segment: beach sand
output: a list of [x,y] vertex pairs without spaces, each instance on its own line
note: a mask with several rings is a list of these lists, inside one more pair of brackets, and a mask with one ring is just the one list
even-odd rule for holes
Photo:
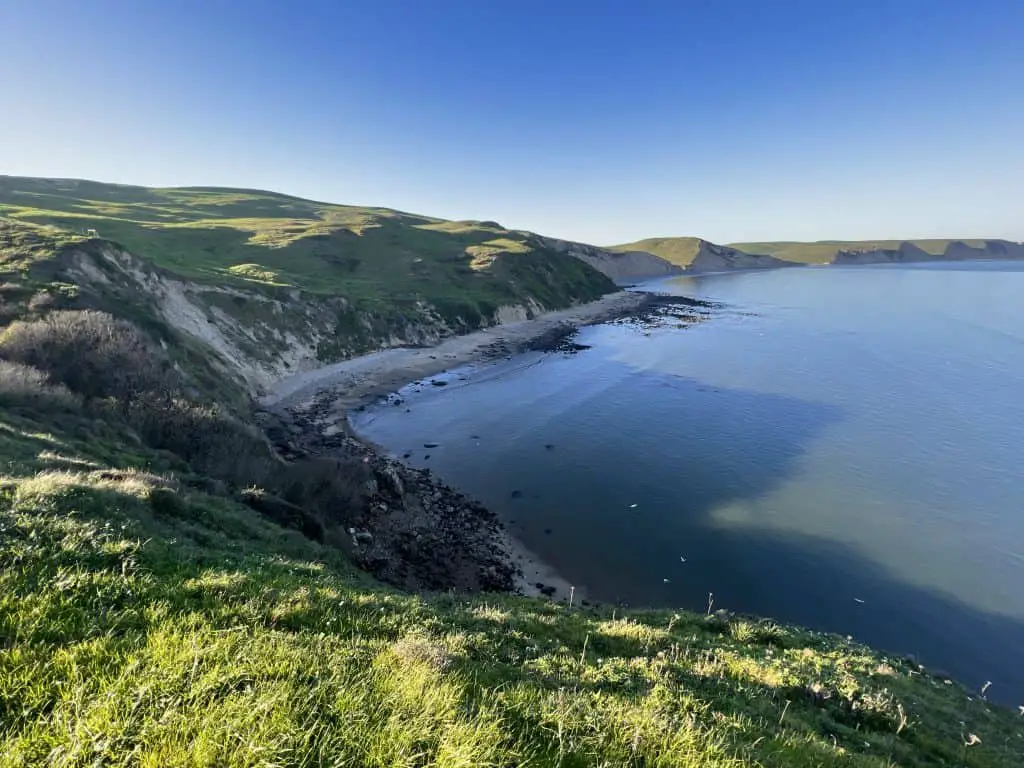
[[621,291],[569,309],[546,313],[531,319],[498,325],[471,333],[447,338],[434,347],[414,348],[400,347],[380,351],[284,378],[272,386],[260,400],[264,407],[287,408],[308,400],[319,393],[329,391],[335,407],[347,410],[394,391],[411,382],[496,354],[496,350],[507,349],[512,353],[533,341],[561,328],[579,327],[627,314],[643,306],[649,295],[638,291]]

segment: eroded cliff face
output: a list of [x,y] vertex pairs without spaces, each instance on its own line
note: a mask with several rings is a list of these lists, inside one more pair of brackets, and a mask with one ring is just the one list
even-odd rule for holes
[[689,268],[690,272],[712,272],[743,269],[761,269],[774,268],[797,265],[774,257],[762,254],[751,254],[726,246],[719,245],[701,240],[698,251]]
[[601,272],[619,285],[633,283],[643,280],[668,276],[683,272],[681,268],[662,258],[644,251],[616,252],[576,242],[538,236],[538,240],[545,246],[561,253],[566,253],[575,257]]
[[1024,243],[1020,243],[1002,240],[988,240],[983,247],[974,247],[959,241],[951,242],[945,250],[944,257],[951,260],[969,260],[978,259],[1015,260],[1019,259],[1024,260]]
[[908,242],[904,242],[896,249],[874,249],[854,251],[846,250],[839,250],[831,262],[838,265],[886,263],[907,263],[931,261],[939,258]]
[[961,241],[950,242],[941,254],[929,253],[910,242],[903,242],[895,249],[840,250],[831,262],[838,265],[892,263],[907,263],[939,261],[990,260],[1009,260],[1024,259],[1024,244],[1001,240],[986,240],[983,246],[973,246]]
[[[445,317],[432,305],[421,301],[397,311],[360,309],[343,297],[312,294],[293,288],[251,288],[189,280],[162,270],[113,243],[94,239],[67,250],[47,266],[48,278],[76,286],[76,297],[69,306],[101,309],[151,328],[165,327],[186,335],[209,355],[212,365],[253,395],[259,395],[280,379],[368,352],[402,346],[433,345],[445,337],[467,330],[460,318]],[[484,326],[526,320],[547,310],[537,301],[529,300],[524,303],[498,306],[492,316],[483,319]]]

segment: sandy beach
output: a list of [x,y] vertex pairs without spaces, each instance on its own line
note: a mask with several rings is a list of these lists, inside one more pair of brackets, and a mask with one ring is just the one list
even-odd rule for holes
[[380,351],[284,378],[271,387],[260,401],[264,407],[289,408],[329,390],[335,409],[347,410],[396,390],[409,383],[494,354],[496,349],[508,348],[513,351],[562,327],[579,327],[626,314],[643,306],[649,294],[636,291],[623,291],[607,295],[596,301],[563,310],[546,313],[531,319],[498,325],[471,333],[447,338],[436,346],[423,348],[400,347]]

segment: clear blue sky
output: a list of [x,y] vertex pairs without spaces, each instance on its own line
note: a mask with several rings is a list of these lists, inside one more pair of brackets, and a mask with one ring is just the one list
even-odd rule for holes
[[715,240],[978,236],[1024,239],[1024,0],[700,0],[605,2],[598,0],[396,0],[303,2],[0,0],[0,173],[72,177],[151,185],[214,185],[265,188],[333,202],[382,205],[451,218],[495,219],[508,226],[602,244],[653,236],[696,234]]

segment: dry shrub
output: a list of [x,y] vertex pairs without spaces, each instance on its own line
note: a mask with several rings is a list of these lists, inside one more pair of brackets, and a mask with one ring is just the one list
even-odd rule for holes
[[314,458],[286,465],[274,452],[264,435],[254,426],[241,421],[220,405],[199,403],[184,396],[180,380],[166,355],[145,333],[130,323],[96,311],[55,311],[41,319],[15,322],[0,335],[0,402],[57,403],[70,408],[86,398],[89,410],[126,423],[147,447],[176,455],[194,471],[238,488],[261,487],[305,512],[283,514],[284,506],[260,501],[262,505],[315,539],[324,537],[322,524],[348,520],[361,510],[374,474],[361,461]]
[[61,384],[53,384],[43,372],[29,366],[0,359],[0,405],[7,407],[25,407],[38,410],[55,411],[77,411],[82,407],[81,399]]
[[57,311],[37,320],[13,322],[0,337],[0,357],[37,368],[47,374],[52,381],[59,382],[88,399],[107,397],[129,400],[143,392],[168,392],[176,378],[170,362],[144,333],[130,323],[96,311]]

